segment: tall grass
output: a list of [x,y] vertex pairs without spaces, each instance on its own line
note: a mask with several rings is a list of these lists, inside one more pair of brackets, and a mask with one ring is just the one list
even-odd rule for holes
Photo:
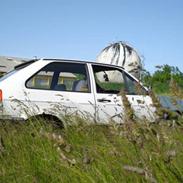
[[166,122],[163,121],[158,124],[152,123],[140,122],[126,123],[121,126],[113,125],[107,126],[87,125],[80,119],[78,124],[65,129],[56,129],[45,121],[39,120],[30,121],[26,123],[0,122],[0,182],[5,183],[19,183],[66,182],[97,183],[95,182],[107,183],[130,182],[183,182],[183,117],[178,120]]

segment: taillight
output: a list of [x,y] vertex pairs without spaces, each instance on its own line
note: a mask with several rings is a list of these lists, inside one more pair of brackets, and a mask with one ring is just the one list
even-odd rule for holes
[[2,102],[3,98],[3,93],[1,89],[0,90],[0,102]]

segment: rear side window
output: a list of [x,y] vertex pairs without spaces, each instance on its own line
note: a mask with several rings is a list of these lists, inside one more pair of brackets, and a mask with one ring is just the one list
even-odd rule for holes
[[43,68],[29,79],[26,83],[26,87],[33,89],[37,89],[54,90],[60,91],[81,92],[90,92],[89,82],[87,69],[86,64],[75,63],[55,62],[49,64]]

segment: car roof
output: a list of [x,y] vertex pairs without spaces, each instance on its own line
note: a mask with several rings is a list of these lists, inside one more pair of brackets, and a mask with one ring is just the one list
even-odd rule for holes
[[112,66],[124,69],[122,66],[115,65],[113,64],[109,64],[101,63],[93,61],[81,60],[67,59],[60,59],[56,58],[56,59],[51,58],[53,59],[45,58],[43,59],[36,59],[39,60],[51,61],[62,62],[71,62],[80,63],[84,63],[95,64],[103,66],[110,66],[108,67]]
[[48,61],[63,62],[68,62],[75,63],[79,63],[83,64],[83,63],[87,64],[85,63],[93,64],[101,66],[114,67],[119,68],[125,70],[122,66],[112,65],[114,64],[108,64],[102,63],[91,61],[83,60],[65,59],[51,58],[52,59],[48,58],[44,58],[42,59],[32,59],[25,62],[17,65],[13,68],[18,69],[19,69],[23,68],[32,63],[39,61]]

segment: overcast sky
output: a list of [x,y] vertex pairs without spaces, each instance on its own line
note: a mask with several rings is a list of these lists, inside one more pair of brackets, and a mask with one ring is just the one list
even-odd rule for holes
[[183,53],[183,0],[95,0],[0,0],[0,56],[13,56],[29,58],[38,57],[61,58],[91,60],[95,60],[102,49],[112,43],[119,41],[125,41],[134,47],[139,53],[145,57],[144,61],[146,69],[152,72],[156,65],[168,64],[173,66],[177,66],[183,71],[182,57]]

